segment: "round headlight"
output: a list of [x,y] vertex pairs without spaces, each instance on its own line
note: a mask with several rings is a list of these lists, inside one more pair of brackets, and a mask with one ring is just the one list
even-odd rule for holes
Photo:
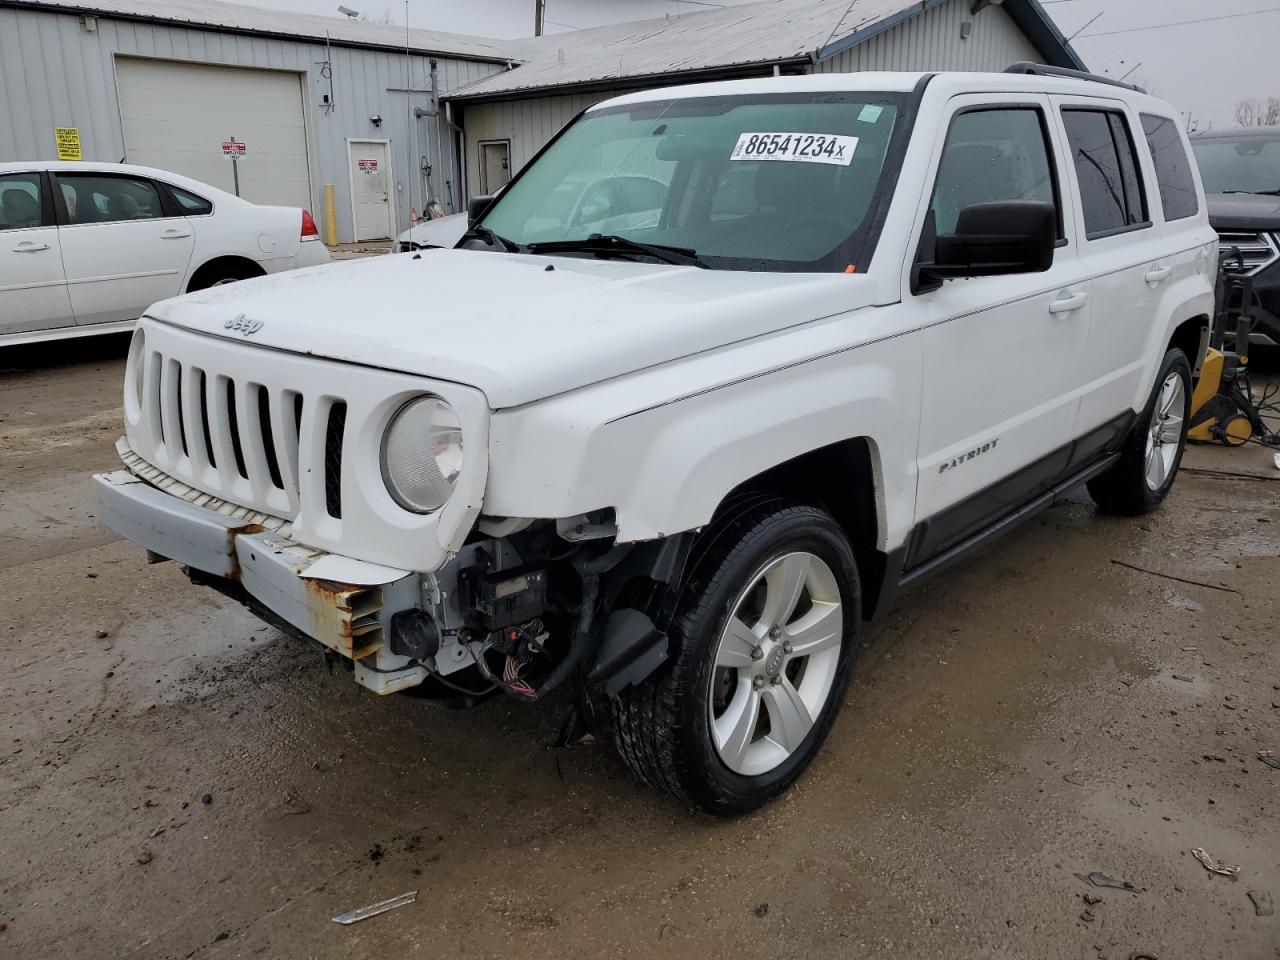
[[393,416],[384,434],[382,446],[382,472],[388,491],[399,505],[412,512],[430,513],[441,508],[452,494],[462,465],[463,447],[461,424],[455,409],[440,397],[426,395],[407,402]]

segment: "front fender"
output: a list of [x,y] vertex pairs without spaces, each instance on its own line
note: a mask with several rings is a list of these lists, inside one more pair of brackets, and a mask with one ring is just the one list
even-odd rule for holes
[[[662,371],[635,375],[495,415],[491,427],[491,465],[483,512],[492,515],[546,518],[566,517],[608,507],[616,511],[619,543],[655,539],[706,525],[727,493],[747,480],[800,455],[853,437],[869,439],[876,478],[880,549],[887,549],[904,539],[911,522],[915,486],[914,443],[919,413],[919,345],[917,336],[908,334],[818,354],[777,367],[778,343],[772,345],[773,368],[752,372],[752,356],[687,362]],[[737,378],[708,386],[697,373],[701,362],[737,372]],[[684,390],[656,401],[655,381]]]

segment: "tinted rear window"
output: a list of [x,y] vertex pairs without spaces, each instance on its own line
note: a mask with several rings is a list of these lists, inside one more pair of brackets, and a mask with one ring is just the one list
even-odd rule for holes
[[1175,121],[1169,118],[1144,113],[1141,118],[1146,138],[1155,163],[1161,202],[1166,220],[1171,221],[1194,216],[1199,212],[1198,198],[1190,160]]
[[1092,239],[1147,224],[1147,212],[1134,145],[1124,116],[1112,111],[1069,109],[1062,112],[1079,184],[1088,237]]

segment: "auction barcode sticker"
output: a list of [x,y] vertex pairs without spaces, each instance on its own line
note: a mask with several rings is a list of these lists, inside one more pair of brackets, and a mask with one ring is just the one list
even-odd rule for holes
[[848,166],[852,160],[859,138],[854,136],[827,134],[767,132],[747,132],[741,134],[731,155],[730,160],[768,160],[822,163]]

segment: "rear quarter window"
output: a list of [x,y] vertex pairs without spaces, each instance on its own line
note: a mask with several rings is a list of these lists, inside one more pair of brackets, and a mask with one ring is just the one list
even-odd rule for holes
[[1199,201],[1190,160],[1176,123],[1173,119],[1150,114],[1141,114],[1141,120],[1146,138],[1154,160],[1160,197],[1165,219],[1171,221],[1196,216],[1199,211]]
[[211,214],[213,209],[212,203],[204,198],[183,189],[166,183],[167,188],[176,202],[179,209],[184,216],[199,216]]

